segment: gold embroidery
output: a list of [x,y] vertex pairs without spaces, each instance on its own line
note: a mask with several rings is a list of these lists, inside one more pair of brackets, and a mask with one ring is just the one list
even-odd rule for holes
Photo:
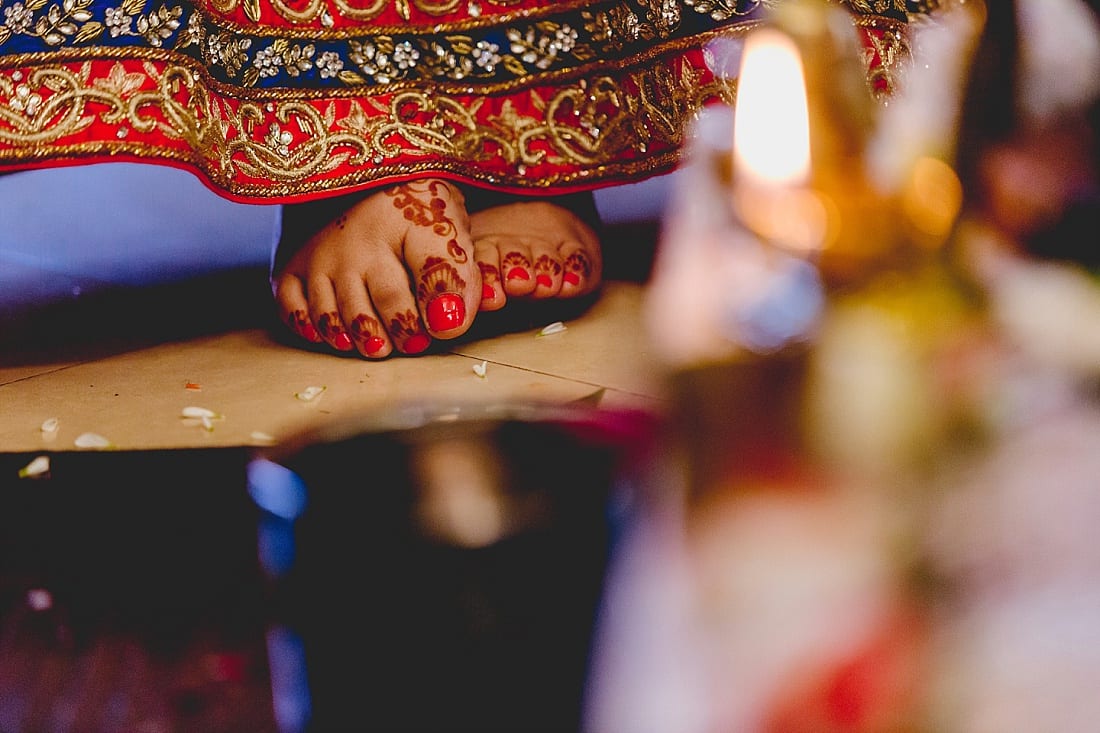
[[[266,0],[273,11],[283,18],[293,23],[306,23],[320,18],[327,25],[324,17],[326,5],[323,0],[311,0],[302,7],[297,3],[289,3],[284,0]],[[461,5],[462,0],[392,0],[392,5],[400,17],[407,22],[412,18],[411,9],[415,8],[426,15],[437,17],[452,13]],[[343,17],[358,21],[369,21],[379,16],[391,4],[391,0],[371,0],[365,3],[353,3],[346,0],[334,0],[334,4]],[[261,0],[211,0],[211,6],[220,13],[229,14],[242,5],[246,16],[254,23],[259,23],[261,12]],[[480,0],[489,4],[504,7],[517,5],[517,0]],[[480,13],[470,13],[475,17]]]
[[723,21],[735,17],[746,16],[758,10],[761,6],[766,7],[775,5],[779,0],[751,0],[747,3],[742,3],[737,0],[684,0],[684,4],[693,8],[696,12],[708,15],[714,20]]
[[845,0],[854,10],[862,13],[871,14],[879,14],[894,11],[903,14],[907,11],[905,0]]
[[[224,99],[211,94],[199,73],[174,63],[160,67],[148,61],[128,69],[122,64],[39,67],[25,78],[18,72],[0,73],[0,159],[35,159],[43,154],[83,155],[113,151],[141,155],[175,156],[195,166],[228,193],[250,197],[283,197],[310,190],[332,190],[422,168],[453,171],[492,183],[506,177],[512,185],[527,186],[617,174],[667,165],[682,139],[685,117],[708,99],[732,99],[732,89],[723,81],[702,85],[698,73],[685,60],[674,70],[663,64],[629,74],[625,83],[604,75],[563,84],[545,98],[530,90],[530,111],[521,111],[508,99],[494,115],[481,113],[488,100],[409,90],[365,101],[353,100],[252,102]],[[97,122],[116,128],[119,142],[65,144],[64,139]],[[146,134],[156,132],[183,145],[154,151],[137,141],[128,147],[122,140],[127,128]],[[523,176],[524,166],[561,166],[534,182]],[[646,159],[650,147],[661,149],[661,157]],[[513,170],[498,176],[486,171]]]
[[[866,37],[872,46],[864,50],[864,65],[867,72],[867,78],[872,90],[879,94],[887,96],[897,89],[903,65],[912,57],[907,35],[900,24],[880,19],[873,21],[857,20],[857,24],[867,28]],[[874,63],[877,55],[878,63]]]
[[4,10],[4,22],[0,27],[0,45],[13,36],[22,34],[39,38],[49,46],[59,46],[67,42],[91,40],[102,33],[103,25],[92,20],[93,14],[88,9],[93,0],[65,0],[47,7],[47,0],[27,0],[23,2],[16,2]]

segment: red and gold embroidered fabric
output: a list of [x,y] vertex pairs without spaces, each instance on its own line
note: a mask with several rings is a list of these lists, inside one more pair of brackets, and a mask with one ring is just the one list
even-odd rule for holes
[[[687,119],[705,103],[732,100],[734,83],[715,72],[706,45],[720,35],[735,37],[753,27],[776,0],[619,0],[610,2],[525,0],[0,0],[0,170],[114,160],[161,162],[193,170],[231,198],[253,201],[292,201],[432,175],[508,191],[576,191],[667,170],[675,164]],[[888,90],[895,67],[906,51],[903,31],[909,9],[903,0],[848,0],[864,39],[870,80],[877,91]]]

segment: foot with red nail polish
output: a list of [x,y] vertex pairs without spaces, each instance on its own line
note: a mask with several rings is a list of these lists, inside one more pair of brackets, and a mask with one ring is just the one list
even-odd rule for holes
[[573,298],[591,293],[600,286],[602,261],[599,239],[589,222],[594,211],[591,197],[564,196],[545,200],[488,194],[487,204],[468,216],[464,194],[454,184],[438,179],[425,179],[367,193],[284,207],[284,238],[277,255],[273,283],[282,319],[304,341],[326,344],[335,351],[357,351],[366,358],[382,358],[395,353],[411,355],[427,352],[435,341],[456,338],[468,330],[479,311],[499,310],[510,300],[548,300]]
[[[423,179],[364,194],[284,207],[284,238],[277,256],[273,283],[280,312],[288,326],[304,340],[327,343],[334,351],[357,351],[366,358],[382,358],[393,353],[416,354],[426,352],[435,340],[455,338],[467,331],[488,291],[483,285],[482,272],[474,257],[464,197],[456,185],[437,179]],[[498,274],[487,286],[493,294],[503,291]],[[318,230],[311,229],[311,222],[323,222]]]
[[568,196],[544,200],[510,198],[471,214],[470,218],[475,257],[486,284],[493,284],[492,294],[486,289],[481,302],[481,310],[489,311],[502,309],[510,299],[536,300],[577,297],[591,293],[600,286],[603,261],[598,236],[576,204],[579,200],[591,207],[591,200]]

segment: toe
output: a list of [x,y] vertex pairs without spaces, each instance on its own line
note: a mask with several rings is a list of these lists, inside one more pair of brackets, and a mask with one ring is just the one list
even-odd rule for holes
[[475,257],[482,279],[482,297],[479,309],[483,311],[495,311],[503,308],[507,300],[507,296],[501,279],[499,250],[495,245],[478,242],[475,245]]
[[351,342],[358,352],[367,358],[382,358],[392,353],[393,347],[386,330],[369,298],[365,281],[350,277],[336,286],[337,298],[342,321],[347,324]]
[[469,329],[483,298],[481,273],[473,255],[473,246],[467,230],[454,230],[451,236],[439,236],[436,230],[417,228],[410,231],[406,238],[405,257],[412,273],[418,307],[429,334],[435,338],[445,339],[457,337]]
[[563,297],[572,297],[587,294],[597,287],[601,279],[602,261],[598,247],[592,250],[584,246],[579,242],[571,242],[565,244],[560,251],[564,254],[563,265],[562,283],[560,292]]
[[309,304],[301,281],[296,275],[284,274],[275,280],[275,297],[280,318],[290,329],[301,338],[312,343],[320,343],[322,340],[313,324],[309,314]]
[[322,340],[339,351],[351,351],[354,346],[339,312],[337,300],[332,282],[326,277],[314,277],[309,282],[307,287],[310,317]]
[[501,270],[504,280],[504,288],[507,295],[514,297],[521,297],[530,295],[537,287],[533,266],[530,247],[514,242],[510,242],[500,248],[501,254]]
[[556,248],[535,248],[535,257],[532,269],[535,276],[536,287],[533,294],[536,299],[554,297],[561,291],[563,272],[563,265]]
[[[394,255],[379,258],[369,267],[370,279],[368,283],[370,301],[388,340],[390,348],[405,354],[419,354],[428,349],[432,340],[420,317],[415,299],[409,289],[408,275],[401,261]],[[364,322],[364,326],[374,326],[368,322]]]

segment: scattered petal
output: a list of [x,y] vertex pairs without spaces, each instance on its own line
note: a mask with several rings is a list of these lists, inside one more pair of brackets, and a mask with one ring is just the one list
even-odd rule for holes
[[479,377],[484,379],[486,377],[487,369],[487,361],[483,361],[479,364],[475,364],[472,368],[474,373]]
[[58,418],[49,418],[43,422],[40,429],[44,434],[55,434],[59,429],[59,422]]
[[551,335],[563,332],[568,329],[563,322],[559,321],[550,324],[543,328],[537,335],[539,337]]
[[223,416],[215,412],[205,408],[193,406],[183,407],[181,418],[200,419],[223,419]]
[[96,449],[111,448],[112,444],[108,439],[101,435],[89,431],[78,436],[74,441],[74,445],[79,448],[89,448]]
[[48,456],[38,456],[20,470],[18,474],[19,478],[36,478],[48,474],[50,470],[50,460]]
[[262,431],[254,431],[250,434],[250,438],[254,443],[263,444],[273,444],[276,442],[274,437]]
[[206,432],[210,432],[214,431],[213,420],[211,417],[207,416],[203,416],[201,419],[201,425]]
[[326,386],[310,386],[299,392],[295,393],[296,398],[302,401],[312,401],[320,395],[326,390]]
[[185,389],[193,391],[202,391],[202,384],[189,381],[185,383]]

